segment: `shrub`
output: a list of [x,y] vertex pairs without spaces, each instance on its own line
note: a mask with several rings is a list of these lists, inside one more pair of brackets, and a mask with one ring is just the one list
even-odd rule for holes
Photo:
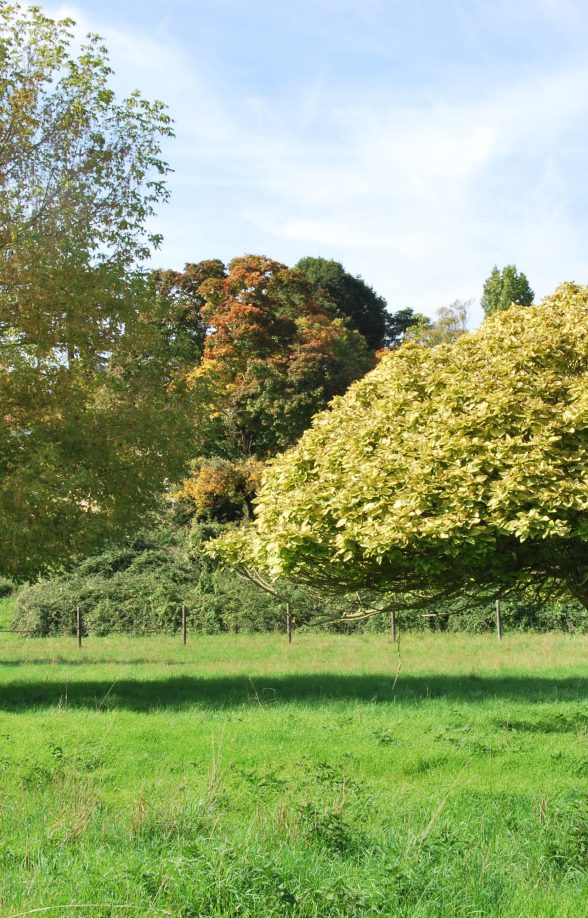
[[[182,604],[186,605],[190,629],[206,633],[280,631],[285,630],[285,610],[283,601],[265,592],[227,568],[221,569],[205,552],[206,544],[227,526],[211,520],[194,522],[190,531],[181,526],[168,526],[161,522],[125,541],[79,561],[73,570],[35,584],[21,591],[17,599],[18,627],[43,635],[75,632],[77,607],[81,611],[85,631],[94,634],[172,632],[180,629]],[[543,605],[506,601],[502,604],[505,630],[562,630],[576,632],[588,632],[588,612],[576,602],[560,602]],[[439,617],[426,618],[419,609],[398,614],[398,623],[401,630],[442,630],[480,632],[495,629],[495,612],[493,606],[460,613],[454,603],[435,610]],[[304,627],[317,618],[336,619],[353,608],[353,597],[327,596],[306,587],[288,586],[287,593],[292,605],[295,627]],[[352,623],[335,622],[319,626],[325,630],[343,633],[389,631],[389,613]]]
[[15,586],[12,581],[4,577],[0,577],[0,598],[11,596],[15,590]]

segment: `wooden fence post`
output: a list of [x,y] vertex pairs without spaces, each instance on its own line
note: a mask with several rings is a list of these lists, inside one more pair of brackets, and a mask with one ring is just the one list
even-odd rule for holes
[[501,602],[498,598],[496,601],[496,628],[498,640],[502,640],[502,629],[501,606]]
[[186,608],[185,604],[182,604],[182,633],[183,645],[186,645],[187,641],[187,621]]
[[82,648],[82,622],[81,611],[79,606],[77,606],[76,611],[76,629],[78,648]]
[[290,603],[286,603],[286,625],[287,629],[288,643],[291,644],[292,642],[292,619],[291,608]]
[[390,625],[391,639],[393,643],[397,643],[398,632],[396,615],[395,611],[391,611]]

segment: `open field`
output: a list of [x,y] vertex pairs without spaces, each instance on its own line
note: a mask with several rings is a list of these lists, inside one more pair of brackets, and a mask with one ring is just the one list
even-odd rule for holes
[[400,653],[382,636],[336,636],[297,633],[291,648],[280,635],[191,637],[186,648],[178,638],[92,638],[78,651],[73,638],[33,640],[0,634],[0,915],[10,916],[55,905],[47,915],[273,916],[570,916],[588,916],[588,637],[507,635],[500,646],[494,636],[402,635]]

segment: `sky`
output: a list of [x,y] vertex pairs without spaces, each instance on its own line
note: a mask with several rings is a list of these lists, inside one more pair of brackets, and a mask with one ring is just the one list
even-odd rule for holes
[[81,0],[43,5],[49,16],[73,16],[81,30],[101,33],[109,49],[116,91],[125,94],[137,87],[146,97],[165,100],[175,121],[175,139],[165,145],[164,156],[174,170],[170,178],[171,200],[159,209],[156,228],[165,238],[153,261],[154,266],[179,269],[186,263],[217,257],[225,261],[246,253],[263,254],[290,265],[307,255],[336,259],[385,297],[391,312],[409,306],[428,315],[458,299],[471,300],[470,325],[479,324],[482,286],[494,265],[514,264],[527,275],[538,301],[565,279],[587,284],[588,186],[585,173],[588,154],[588,0],[165,0]]

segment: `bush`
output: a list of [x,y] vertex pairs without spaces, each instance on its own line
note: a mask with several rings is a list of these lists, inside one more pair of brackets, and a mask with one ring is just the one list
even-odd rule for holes
[[[20,592],[17,602],[19,627],[40,635],[75,633],[77,607],[81,611],[85,632],[95,634],[165,632],[176,632],[181,626],[181,605],[186,604],[190,629],[205,633],[285,631],[285,609],[283,601],[265,592],[228,569],[220,569],[205,552],[206,544],[227,526],[211,520],[195,522],[190,530],[164,520],[124,542],[81,560],[72,571],[37,583]],[[511,600],[503,602],[503,622],[506,630],[561,630],[573,632],[588,632],[588,613],[579,603],[559,601],[541,606]],[[483,632],[495,629],[495,606],[459,613],[455,605],[438,607],[439,617],[427,618],[418,610],[398,614],[398,625],[403,630],[441,630]],[[286,591],[292,605],[295,627],[304,627],[317,618],[337,619],[354,607],[354,597],[325,596],[314,590],[289,585]],[[352,623],[336,622],[319,626],[324,630],[345,633],[389,631],[389,613]],[[375,594],[370,601],[378,602]]]
[[15,590],[15,586],[12,581],[3,577],[0,577],[0,598],[4,598],[12,595]]
[[[508,631],[532,630],[541,632],[554,631],[563,631],[573,633],[588,633],[588,611],[578,602],[571,599],[567,600],[562,599],[542,604],[520,600],[511,599],[501,602],[501,614],[504,628]],[[490,604],[485,608],[479,608],[466,613],[448,616],[447,623],[448,630],[478,633],[494,630],[496,626],[495,619],[495,604]]]
[[104,634],[115,632],[137,633],[177,631],[181,626],[182,604],[187,606],[189,627],[208,633],[227,631],[265,631],[285,628],[283,603],[233,574],[219,569],[204,553],[205,542],[218,532],[218,524],[198,524],[189,537],[181,530],[175,533],[156,530],[82,560],[73,571],[37,583],[22,591],[18,600],[18,626],[39,635],[74,633],[76,628],[76,610],[80,608],[85,633]]

